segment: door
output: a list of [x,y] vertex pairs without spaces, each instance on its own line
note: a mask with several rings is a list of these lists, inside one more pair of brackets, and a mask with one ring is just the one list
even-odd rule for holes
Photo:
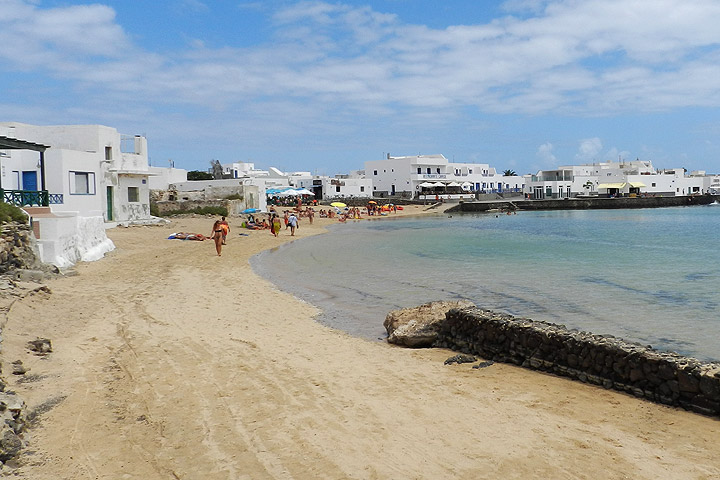
[[396,191],[395,189],[395,185],[393,185],[395,184],[391,185],[391,195],[394,196]]
[[112,186],[108,186],[106,187],[107,207],[107,221],[113,221],[113,188]]
[[29,191],[38,191],[37,184],[37,171],[22,171],[22,190]]

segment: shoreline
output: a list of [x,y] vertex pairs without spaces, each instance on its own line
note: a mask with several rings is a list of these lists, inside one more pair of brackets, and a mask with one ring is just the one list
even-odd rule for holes
[[[501,363],[481,370],[442,364],[454,352],[442,350],[409,350],[353,337],[315,322],[318,309],[284,292],[251,271],[249,257],[292,240],[284,230],[278,240],[266,231],[247,231],[234,227],[221,257],[215,257],[212,243],[165,239],[173,231],[207,232],[212,218],[182,218],[166,226],[118,228],[107,232],[118,249],[100,261],[77,266],[77,274],[49,282],[50,294],[40,292],[15,303],[9,311],[3,345],[5,363],[21,358],[36,380],[28,383],[9,378],[9,387],[19,393],[32,409],[62,397],[29,433],[30,446],[15,474],[20,478],[246,478],[500,478],[507,477],[582,478],[609,478],[720,478],[720,460],[713,455],[720,436],[719,422],[699,415],[642,401],[626,395]],[[25,342],[38,336],[52,339],[55,352],[43,359],[25,351]],[[333,220],[317,219],[312,228],[303,220],[298,239],[321,233]]]

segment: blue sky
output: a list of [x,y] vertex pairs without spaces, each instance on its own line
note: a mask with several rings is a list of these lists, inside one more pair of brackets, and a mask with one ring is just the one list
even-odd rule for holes
[[274,167],[331,175],[363,168],[363,162],[387,155],[442,154],[454,161],[488,163],[499,170],[512,169],[521,174],[568,164],[639,158],[662,168],[682,167],[720,173],[720,3],[715,0],[483,0],[442,2],[421,0],[349,1],[342,2],[157,0],[153,1],[0,0],[0,120],[40,124],[102,124],[117,128],[122,133],[147,135],[152,164],[206,170],[211,160],[254,162],[258,168]]

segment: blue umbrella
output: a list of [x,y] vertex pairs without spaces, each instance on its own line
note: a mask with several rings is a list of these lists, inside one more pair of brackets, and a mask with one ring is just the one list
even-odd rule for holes
[[254,208],[248,208],[244,210],[241,212],[246,214],[250,213],[255,213],[261,210]]

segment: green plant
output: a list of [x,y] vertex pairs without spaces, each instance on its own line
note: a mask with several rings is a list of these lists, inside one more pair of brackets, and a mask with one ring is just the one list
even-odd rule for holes
[[190,209],[186,209],[174,210],[163,212],[160,216],[170,216],[188,214],[210,215],[221,216],[228,216],[228,211],[226,207],[222,206],[207,206],[205,207],[197,207]]
[[188,171],[187,174],[187,181],[204,180],[212,180],[213,178],[212,174],[206,172],[194,170],[192,171]]
[[19,208],[13,205],[5,203],[0,203],[0,224],[12,222],[27,223],[27,217],[23,211]]
[[225,197],[225,199],[230,200],[243,200],[244,197],[241,195],[237,193],[235,193]]

